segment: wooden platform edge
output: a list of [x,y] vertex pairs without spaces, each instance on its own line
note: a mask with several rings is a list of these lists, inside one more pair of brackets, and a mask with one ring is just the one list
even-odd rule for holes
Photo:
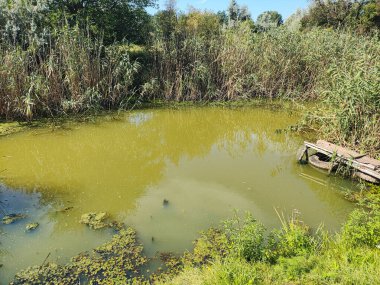
[[[348,159],[345,157],[338,155],[340,154],[335,154],[336,156],[335,161],[341,161],[357,170],[370,176],[380,180],[380,173],[376,171],[375,172],[375,167],[371,165],[361,163],[352,159]],[[306,148],[306,149],[311,148],[315,150],[328,156],[333,156],[334,154],[335,153],[320,147],[315,144],[305,141],[304,144]]]

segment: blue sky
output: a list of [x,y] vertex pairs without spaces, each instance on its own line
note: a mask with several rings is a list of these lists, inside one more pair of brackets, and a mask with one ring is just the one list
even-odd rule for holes
[[[299,8],[306,8],[308,5],[308,0],[237,0],[239,5],[246,5],[248,6],[254,20],[256,19],[259,14],[265,11],[271,10],[275,10],[282,14],[284,20]],[[216,11],[222,10],[226,10],[229,4],[229,0],[177,0],[177,7],[182,11],[186,11],[190,5],[191,6],[202,10],[206,9]],[[165,7],[164,6],[166,0],[158,0],[158,3],[161,9]],[[154,13],[154,10],[149,9],[149,13]]]

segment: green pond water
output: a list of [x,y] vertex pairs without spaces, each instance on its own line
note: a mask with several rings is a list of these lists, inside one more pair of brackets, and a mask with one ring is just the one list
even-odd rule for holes
[[[337,230],[354,206],[344,199],[343,193],[356,187],[350,182],[336,177],[332,177],[309,166],[296,164],[296,153],[305,138],[291,132],[279,131],[295,124],[299,118],[294,112],[257,108],[242,108],[236,109],[206,107],[200,108],[144,110],[105,116],[86,123],[67,123],[61,128],[36,128],[0,138],[0,218],[9,213],[24,213],[28,218],[9,225],[0,225],[0,284],[9,282],[16,272],[31,265],[41,264],[45,261],[66,262],[77,253],[93,248],[109,240],[112,235],[110,230],[93,231],[78,222],[83,213],[103,211],[135,228],[148,256],[152,256],[158,251],[170,251],[179,253],[192,248],[192,242],[198,235],[199,231],[206,229],[233,215],[234,210],[249,211],[268,228],[278,227],[280,223],[275,210],[286,215],[297,209],[306,223],[316,228],[322,222],[328,230]],[[32,222],[37,222],[41,225],[33,232],[25,232],[25,225]],[[164,199],[169,201],[167,206],[162,205]]]

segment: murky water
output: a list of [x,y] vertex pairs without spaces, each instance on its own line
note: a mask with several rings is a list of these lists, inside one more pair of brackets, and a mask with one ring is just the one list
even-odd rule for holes
[[[303,138],[288,132],[280,132],[275,130],[285,129],[297,122],[297,116],[286,111],[257,108],[237,109],[207,108],[193,108],[177,110],[145,110],[100,118],[92,123],[70,123],[65,128],[53,129],[49,128],[35,129],[0,138],[0,180],[3,185],[0,189],[0,218],[5,214],[23,212],[29,217],[12,225],[0,225],[0,265],[0,282],[7,282],[19,270],[31,265],[43,263],[46,258],[51,261],[65,262],[73,255],[96,246],[108,240],[112,234],[108,231],[93,231],[78,223],[81,214],[92,211],[104,211],[136,228],[149,256],[158,251],[168,251],[181,252],[186,249],[191,249],[192,242],[201,230],[217,224],[221,220],[232,216],[234,209],[248,210],[269,228],[280,225],[275,209],[289,215],[294,208],[300,210],[304,221],[313,227],[322,223],[330,230],[337,230],[354,206],[343,198],[342,192],[355,187],[351,183],[335,177],[331,177],[308,166],[297,165],[295,157]],[[25,224],[38,221],[41,225],[35,232],[25,233]],[[167,207],[163,206],[163,199],[170,201]],[[59,211],[69,206],[69,211]]]

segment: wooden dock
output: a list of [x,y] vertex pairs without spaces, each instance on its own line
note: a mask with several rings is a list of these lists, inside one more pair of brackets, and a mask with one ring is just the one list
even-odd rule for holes
[[[315,153],[324,155],[329,158],[330,167],[329,172],[331,171],[335,165],[342,164],[347,166],[353,169],[357,175],[365,180],[375,183],[380,183],[380,160],[375,159],[370,157],[366,154],[360,154],[356,152],[351,150],[328,142],[323,140],[318,140],[315,144],[308,142],[304,142],[304,148],[298,159],[303,162],[305,156],[308,163],[311,155],[314,155],[309,151],[311,150]],[[326,162],[323,163],[326,165]]]

